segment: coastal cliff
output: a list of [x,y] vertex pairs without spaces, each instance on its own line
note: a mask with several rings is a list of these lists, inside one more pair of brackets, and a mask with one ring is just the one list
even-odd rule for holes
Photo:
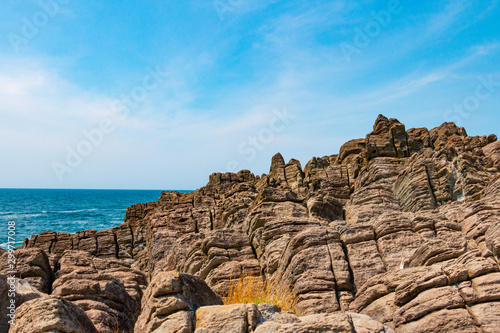
[[[366,138],[347,141],[336,155],[312,158],[304,167],[295,158],[286,163],[281,154],[273,156],[269,173],[257,176],[246,170],[235,173],[212,173],[207,185],[191,193],[163,192],[157,202],[136,204],[127,209],[124,223],[118,227],[102,231],[88,230],[73,234],[48,231],[25,240],[22,247],[16,251],[18,276],[16,324],[10,327],[0,322],[0,332],[39,332],[48,329],[59,332],[178,332],[189,333],[232,332],[236,333],[261,332],[498,332],[500,321],[500,143],[495,135],[470,137],[463,128],[447,122],[434,129],[418,128],[407,129],[398,121],[380,115]],[[286,290],[294,299],[294,312],[282,311],[273,304],[222,304],[233,284],[240,279],[252,279]],[[7,258],[4,252],[0,261],[0,273],[5,274]],[[1,277],[0,294],[7,291]]]

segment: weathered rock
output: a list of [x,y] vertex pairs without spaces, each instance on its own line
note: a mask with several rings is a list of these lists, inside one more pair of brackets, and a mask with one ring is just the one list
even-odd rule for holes
[[[259,332],[300,332],[331,331],[388,332],[391,328],[398,332],[489,332],[500,326],[500,266],[500,146],[496,136],[468,136],[465,129],[447,122],[434,129],[414,128],[408,130],[397,120],[380,115],[366,138],[349,141],[340,148],[339,154],[312,158],[303,168],[299,160],[291,159],[287,164],[281,154],[273,155],[269,175],[255,176],[247,169],[236,173],[213,173],[207,185],[191,193],[164,191],[157,202],[133,205],[127,209],[124,225],[108,230],[87,230],[74,234],[46,232],[24,241],[23,248],[33,252],[20,253],[19,267],[25,280],[50,293],[54,274],[53,293],[62,295],[84,309],[99,331],[111,331],[119,318],[122,331],[130,331],[135,322],[135,332],[208,332],[212,331]],[[209,288],[227,297],[233,284],[249,282],[273,288],[266,292],[286,295],[295,306],[295,313],[281,312],[272,305],[228,305],[222,307]],[[194,291],[184,291],[185,286],[196,286],[208,299],[196,299]],[[151,282],[145,294],[147,280]]]
[[353,155],[357,155],[365,151],[366,147],[366,143],[365,139],[355,139],[349,141],[343,145],[340,149],[339,155],[338,158],[338,162],[341,163],[348,157]]
[[447,333],[454,333],[452,332],[461,333],[477,333],[478,331],[474,324],[473,320],[466,309],[443,309],[426,316],[419,320],[408,323],[398,327],[397,332],[400,333],[422,333],[426,332]]
[[[46,253],[42,250],[37,248],[31,249],[19,249],[15,251],[15,256],[16,270],[15,276],[19,278],[24,279],[40,291],[46,293],[50,293],[52,288],[52,283],[54,279],[53,272]],[[4,253],[0,258],[0,272],[5,274],[10,271],[8,253]]]
[[78,333],[97,333],[98,331],[86,315],[80,308],[70,302],[58,297],[44,297],[28,301],[21,305],[16,311],[16,318],[15,325],[11,326],[9,333],[15,333],[55,332]]
[[193,276],[172,271],[159,273],[155,276],[149,285],[143,297],[141,314],[138,319],[135,325],[135,332],[193,332],[195,325],[195,313],[197,309],[203,306],[214,305],[221,305],[222,301],[220,297],[213,292],[202,280]]
[[114,261],[93,257],[90,253],[82,251],[67,251],[60,260],[60,269],[57,273],[57,278],[54,282],[52,294],[63,297],[77,305],[84,310],[99,332],[114,332],[117,327],[124,332],[133,332],[134,323],[139,314],[142,291],[146,282],[143,274],[128,267],[119,261]]
[[253,332],[261,320],[261,315],[256,305],[254,304],[235,304],[231,305],[207,307],[203,307],[197,310],[196,315],[196,333],[210,333],[227,332],[242,333]]
[[477,324],[482,332],[487,333],[494,333],[498,331],[498,326],[500,322],[500,302],[490,302],[486,303],[483,303],[472,305],[468,307],[472,317],[477,320]]
[[409,156],[407,139],[407,135],[405,130],[405,126],[396,119],[388,119],[382,115],[379,115],[373,127],[374,131],[367,135],[366,140],[367,157],[370,159],[377,157],[402,157]]
[[[486,156],[490,159],[492,166],[496,167],[498,170],[500,167],[500,141],[496,141],[496,137],[492,138],[490,142],[493,141],[493,142],[489,144],[482,149],[485,155]],[[495,139],[495,141],[492,140]]]
[[[8,332],[9,328],[9,324],[8,322],[11,318],[6,316],[11,313],[9,308],[11,301],[9,297],[8,297],[10,286],[9,287],[10,280],[8,281],[6,275],[0,274],[0,314],[1,318],[3,318],[0,322],[0,332]],[[15,307],[13,313],[15,316]]]
[[321,227],[316,228],[309,228],[295,235],[289,243],[283,255],[275,278],[283,285],[293,286],[292,291],[297,297],[296,311],[299,315],[337,311],[341,309],[335,292],[343,290],[352,290],[351,278],[347,261],[340,240],[340,234],[332,229]]
[[[395,333],[392,329],[377,322],[367,316],[358,314],[337,312],[338,313],[312,315],[296,318],[299,320],[289,323],[282,323],[275,321],[267,321],[257,327],[254,333],[288,333],[311,332],[332,332],[353,333],[357,332],[372,333]],[[243,332],[251,332],[249,331],[240,331]]]

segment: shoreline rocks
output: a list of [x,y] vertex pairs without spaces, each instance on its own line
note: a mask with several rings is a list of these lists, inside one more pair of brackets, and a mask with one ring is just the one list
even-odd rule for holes
[[[273,156],[269,173],[257,177],[248,171],[211,175],[207,185],[191,193],[163,192],[158,201],[128,207],[122,226],[102,231],[87,230],[74,234],[46,232],[26,240],[18,251],[19,277],[46,295],[42,299],[58,296],[79,308],[99,332],[113,332],[118,326],[119,332],[296,332],[317,330],[351,332],[493,332],[500,324],[500,146],[495,135],[470,137],[465,130],[452,123],[445,123],[434,129],[407,129],[397,120],[380,115],[366,138],[349,141],[340,148],[339,154],[310,159],[303,169],[299,161],[292,159],[287,163],[280,153]],[[288,291],[296,301],[294,314],[257,304],[222,305],[220,297],[228,296],[232,284],[250,277]],[[50,300],[52,308],[66,307],[59,301]]]

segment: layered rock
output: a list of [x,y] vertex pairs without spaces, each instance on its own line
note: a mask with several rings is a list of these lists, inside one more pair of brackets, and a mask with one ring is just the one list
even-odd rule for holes
[[120,260],[109,260],[93,257],[89,252],[69,250],[65,252],[60,261],[60,269],[56,274],[57,278],[54,282],[52,294],[70,301],[84,310],[99,332],[113,332],[117,329],[124,332],[132,332],[136,320],[139,315],[142,295],[147,283],[144,274],[125,265]]
[[[495,135],[473,137],[451,122],[433,129],[417,128],[408,129],[396,119],[389,119],[381,115],[366,138],[349,141],[340,148],[339,154],[312,158],[303,168],[299,161],[292,159],[287,163],[280,153],[272,157],[269,174],[255,176],[248,171],[211,175],[206,186],[191,193],[163,192],[157,202],[133,205],[127,209],[124,223],[119,227],[102,231],[88,230],[73,234],[46,232],[25,241],[19,260],[20,275],[42,291],[61,296],[82,308],[98,330],[111,331],[118,317],[123,332],[160,330],[186,332],[232,331],[237,332],[294,332],[319,330],[395,332],[493,332],[500,324],[500,268],[500,146]],[[222,296],[230,294],[231,284],[253,279],[287,292],[294,298],[296,315],[267,310],[255,305],[229,305],[221,308],[219,298],[208,301],[187,299],[182,286],[196,284],[205,295],[210,294],[208,287]],[[160,287],[168,280],[172,287]]]
[[9,253],[4,253],[0,258],[0,273],[6,274],[10,271],[15,271],[15,277],[20,278],[25,280],[40,291],[46,293],[50,293],[52,288],[52,283],[54,279],[53,272],[46,254],[43,250],[35,248],[31,249],[19,249],[15,251],[15,264],[16,268],[14,270],[10,268],[11,261],[9,261]]
[[15,324],[10,327],[9,333],[40,332],[51,332],[94,333],[101,332],[95,329],[93,324],[81,309],[72,303],[61,298],[55,297],[39,298],[26,302],[16,309],[16,319]]
[[159,273],[153,278],[146,291],[143,300],[142,311],[135,325],[135,331],[147,333],[154,332],[193,332],[195,327],[195,314],[197,309],[206,305],[222,304],[222,299],[217,295],[207,286],[203,280],[189,275],[172,271]]
[[220,332],[247,333],[253,332],[258,333],[283,333],[310,332],[375,333],[395,333],[390,327],[385,326],[365,315],[351,313],[339,312],[327,314],[320,314],[298,317],[292,313],[281,312],[279,308],[273,309],[271,317],[268,309],[270,308],[268,304],[232,304],[234,305],[204,307],[199,309],[196,314],[196,328],[195,333],[216,333]]

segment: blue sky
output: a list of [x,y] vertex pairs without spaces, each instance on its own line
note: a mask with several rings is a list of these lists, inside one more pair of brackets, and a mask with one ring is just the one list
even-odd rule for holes
[[465,127],[470,135],[499,134],[500,76],[500,9],[497,1],[268,1],[264,0],[178,1],[100,1],[52,0],[34,1],[4,0],[0,13],[0,187],[63,188],[195,189],[206,184],[210,173],[249,169],[258,174],[268,172],[271,156],[280,151],[286,159],[297,158],[305,165],[311,157],[335,154],[346,140],[366,136],[379,113],[400,119],[408,127],[435,127],[446,121],[454,121]]

